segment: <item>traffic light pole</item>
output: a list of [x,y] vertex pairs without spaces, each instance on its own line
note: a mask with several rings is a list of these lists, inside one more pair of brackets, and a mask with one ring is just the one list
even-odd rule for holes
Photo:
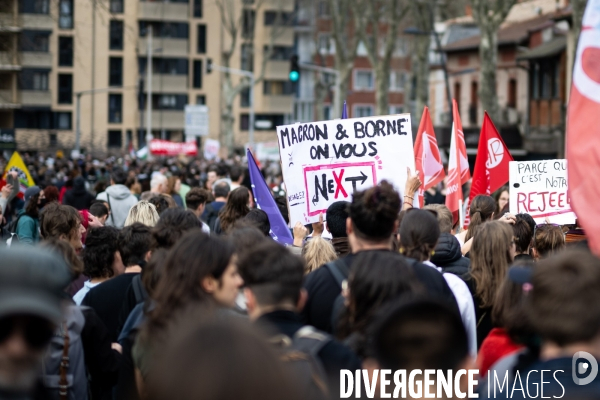
[[[298,63],[299,67],[302,69],[318,72],[334,75],[335,77],[335,89],[334,102],[333,106],[334,110],[333,118],[341,116],[341,109],[342,105],[340,85],[341,84],[340,80],[339,73],[336,69],[324,67],[306,63]],[[340,112],[339,116],[338,116],[337,112]]]
[[249,112],[249,147],[254,151],[254,123],[255,118],[254,105],[254,88],[255,82],[254,73],[250,71],[243,70],[216,65],[211,63],[210,68],[216,70],[223,72],[228,72],[232,74],[240,75],[249,78],[250,82],[249,95],[250,99]]

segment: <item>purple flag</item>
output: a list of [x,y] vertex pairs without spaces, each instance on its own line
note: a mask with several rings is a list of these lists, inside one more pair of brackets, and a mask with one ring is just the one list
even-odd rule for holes
[[279,209],[262,175],[250,150],[248,148],[247,155],[249,172],[254,199],[258,208],[266,212],[269,220],[271,229],[270,234],[275,241],[284,244],[293,244],[293,237],[279,210]]
[[348,117],[347,110],[347,106],[346,101],[344,101],[342,113],[341,119],[347,119]]

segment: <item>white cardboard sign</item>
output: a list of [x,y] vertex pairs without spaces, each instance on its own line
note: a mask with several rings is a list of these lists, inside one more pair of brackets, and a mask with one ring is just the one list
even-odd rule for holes
[[284,181],[286,186],[290,213],[290,221],[292,225],[297,221],[307,224],[318,221],[320,213],[325,213],[329,205],[337,201],[351,201],[353,192],[365,190],[384,180],[391,182],[402,197],[407,177],[407,166],[414,172],[415,168],[410,114],[349,119],[294,124],[276,127]]
[[567,163],[565,159],[556,159],[552,160],[532,161],[513,161],[509,163],[510,186],[510,212],[514,214],[521,213],[529,213],[537,223],[544,223],[547,217],[551,223],[562,224],[574,224],[576,217],[571,209],[568,188]]

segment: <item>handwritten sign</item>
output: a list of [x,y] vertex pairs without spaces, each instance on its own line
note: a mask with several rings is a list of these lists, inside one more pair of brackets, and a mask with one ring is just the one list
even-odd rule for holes
[[415,168],[410,114],[326,121],[309,123],[300,123],[277,127],[277,132],[283,175],[287,191],[291,222],[315,223],[320,213],[325,213],[330,204],[337,201],[351,201],[354,192],[365,190],[383,180],[390,182],[402,196],[407,176],[407,166],[414,172]]
[[551,223],[564,224],[574,224],[576,217],[571,208],[568,192],[567,163],[565,159],[556,159],[554,160],[532,161],[523,162],[515,161],[509,163],[510,187],[510,210],[512,214],[527,213],[531,215],[537,223],[544,223],[547,217]]

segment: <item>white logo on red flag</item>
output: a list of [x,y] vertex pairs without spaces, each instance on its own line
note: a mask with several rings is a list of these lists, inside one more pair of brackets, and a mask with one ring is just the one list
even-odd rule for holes
[[488,139],[488,158],[485,166],[489,169],[495,168],[497,166],[501,163],[504,155],[504,145],[500,140],[496,138]]

